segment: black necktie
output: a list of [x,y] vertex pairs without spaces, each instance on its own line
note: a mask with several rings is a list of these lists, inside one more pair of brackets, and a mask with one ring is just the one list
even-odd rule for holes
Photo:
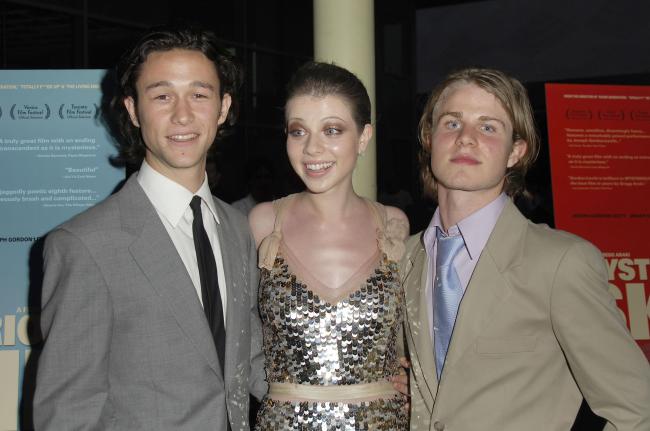
[[221,298],[218,281],[217,268],[212,248],[203,224],[201,205],[201,198],[198,196],[194,196],[191,201],[190,206],[193,212],[193,221],[192,226],[194,243],[195,247],[200,278],[202,298],[204,311],[213,336],[223,375],[224,369],[225,337],[225,331]]

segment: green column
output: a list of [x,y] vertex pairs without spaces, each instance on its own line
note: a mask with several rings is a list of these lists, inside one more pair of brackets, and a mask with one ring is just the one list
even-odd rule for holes
[[[314,26],[314,56],[316,61],[332,62],[353,72],[364,84],[368,91],[372,105],[372,124],[375,125],[375,82],[374,7],[373,0],[313,0]],[[376,149],[374,136],[363,156],[359,158],[353,178],[354,187],[357,193],[371,199],[376,199],[377,190],[376,169]]]

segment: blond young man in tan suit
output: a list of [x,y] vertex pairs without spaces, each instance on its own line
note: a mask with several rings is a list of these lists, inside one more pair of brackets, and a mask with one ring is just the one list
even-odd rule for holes
[[[585,240],[570,234],[531,223],[517,209],[509,198],[523,191],[523,177],[539,151],[530,105],[524,87],[516,80],[494,70],[468,69],[450,75],[432,94],[420,121],[421,171],[425,186],[440,204],[427,230],[410,238],[402,265],[407,304],[405,331],[411,362],[411,429],[444,431],[495,430],[503,431],[570,430],[584,396],[593,411],[607,420],[606,430],[650,431],[650,367],[628,332],[608,288],[606,271],[600,252]],[[455,236],[463,237],[452,263],[461,297],[454,323],[452,315],[450,342],[443,343],[440,315],[434,301],[447,304],[438,283],[436,257],[439,243]]]

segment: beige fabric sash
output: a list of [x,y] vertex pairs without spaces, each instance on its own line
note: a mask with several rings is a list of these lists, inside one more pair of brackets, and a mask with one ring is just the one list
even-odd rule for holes
[[389,398],[399,395],[390,382],[384,381],[371,383],[344,385],[326,385],[328,386],[317,385],[270,382],[268,396],[272,399],[283,401],[288,401],[292,400],[301,401],[334,402],[348,402]]

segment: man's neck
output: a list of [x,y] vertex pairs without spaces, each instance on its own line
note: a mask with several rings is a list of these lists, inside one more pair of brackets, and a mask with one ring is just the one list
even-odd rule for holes
[[501,190],[474,191],[448,190],[441,188],[438,191],[438,199],[439,211],[442,224],[445,231],[450,227],[455,225],[475,212],[486,206],[492,202],[501,194]]
[[162,175],[182,186],[193,193],[197,192],[203,183],[206,175],[205,166],[195,166],[183,169],[171,168],[167,166],[146,160],[150,167]]

